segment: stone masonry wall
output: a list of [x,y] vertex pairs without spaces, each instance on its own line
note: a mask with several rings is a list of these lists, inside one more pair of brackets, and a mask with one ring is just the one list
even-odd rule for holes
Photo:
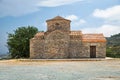
[[44,58],[67,58],[68,57],[68,53],[69,41],[69,36],[65,33],[58,30],[57,30],[55,31],[54,31],[48,34],[45,38],[45,47]]
[[78,58],[82,57],[82,47],[81,40],[70,40],[69,49],[69,58]]
[[96,51],[96,57],[101,58],[105,58],[106,56],[106,43],[98,43],[98,45]]
[[70,22],[65,20],[53,20],[55,21],[51,21],[47,22],[47,28],[48,26],[47,31],[49,32],[57,30],[68,31],[70,31]]
[[43,58],[44,52],[44,40],[36,39],[31,39],[30,42],[30,58]]
[[84,42],[82,43],[83,47],[82,52],[83,53],[83,57],[90,57],[90,46],[96,46],[96,58],[102,58],[106,57],[106,43],[101,42],[93,43],[88,42]]

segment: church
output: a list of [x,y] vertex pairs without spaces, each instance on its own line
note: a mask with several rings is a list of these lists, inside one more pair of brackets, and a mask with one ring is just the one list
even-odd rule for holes
[[102,33],[98,34],[85,34],[81,32],[83,31],[71,31],[70,29],[70,25],[71,21],[60,16],[57,16],[51,19],[47,20],[46,19],[47,25],[47,31],[45,32],[39,32],[31,39],[30,40],[30,58],[33,59],[60,59],[77,58],[105,58],[106,56],[106,40],[103,34]]

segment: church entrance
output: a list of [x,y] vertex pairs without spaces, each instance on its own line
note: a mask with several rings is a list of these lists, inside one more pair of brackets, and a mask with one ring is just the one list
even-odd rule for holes
[[96,58],[96,46],[90,46],[90,58]]

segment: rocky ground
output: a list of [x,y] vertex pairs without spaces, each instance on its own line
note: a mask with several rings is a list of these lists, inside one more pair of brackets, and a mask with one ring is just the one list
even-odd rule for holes
[[108,60],[104,60],[98,61],[100,60],[94,61],[96,60],[89,61],[88,59],[87,61],[83,60],[82,61],[80,60],[53,60],[49,61],[45,60],[0,60],[0,80],[120,80],[120,59],[106,59]]

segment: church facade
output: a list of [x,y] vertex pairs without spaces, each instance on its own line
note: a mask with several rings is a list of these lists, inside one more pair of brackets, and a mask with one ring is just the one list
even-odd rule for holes
[[59,16],[56,16],[55,18],[47,20],[47,31],[45,32],[39,32],[31,39],[30,40],[30,58],[37,59],[58,59],[75,58],[105,58],[106,56],[106,40],[103,34],[84,34],[80,31],[71,31],[70,29],[70,25],[71,21],[67,19],[65,19]]

